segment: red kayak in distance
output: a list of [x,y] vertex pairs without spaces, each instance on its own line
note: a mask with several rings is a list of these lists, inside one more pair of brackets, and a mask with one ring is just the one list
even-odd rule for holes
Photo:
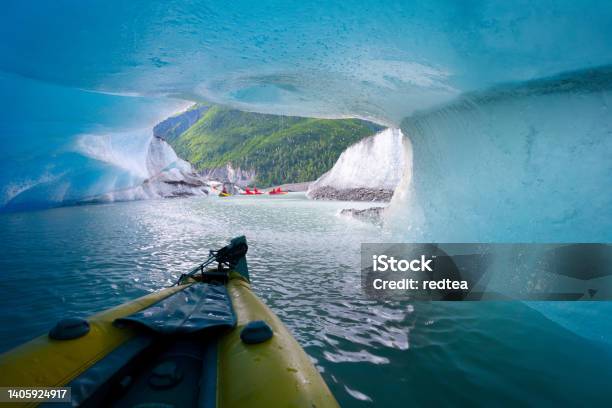
[[239,193],[242,195],[259,195],[264,194],[260,191],[255,187],[254,190],[249,190],[251,189],[247,187],[244,193]]
[[275,189],[273,189],[267,193],[271,195],[278,195],[287,194],[287,192],[286,191],[282,191],[280,187],[279,187]]

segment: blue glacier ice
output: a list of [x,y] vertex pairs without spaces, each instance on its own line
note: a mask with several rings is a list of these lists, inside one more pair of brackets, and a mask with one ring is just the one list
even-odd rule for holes
[[[437,240],[610,241],[612,201],[608,188],[612,182],[609,105],[612,52],[612,4],[608,1],[503,1],[491,0],[351,1],[168,1],[97,1],[87,2],[65,1],[50,2],[6,1],[0,16],[0,86],[3,97],[0,113],[0,190],[4,209],[20,209],[59,204],[137,184],[145,177],[142,160],[152,124],[191,101],[205,100],[254,111],[312,116],[365,118],[400,128],[413,146],[413,182],[404,184],[393,205],[405,238]],[[113,142],[112,155],[101,155],[82,148],[83,135]],[[451,219],[455,228],[445,227]]]
[[130,187],[143,181],[147,176],[144,158],[151,136],[151,127],[163,117],[185,105],[182,101],[163,99],[119,96],[86,91],[43,82],[5,73],[0,73],[0,89],[4,97],[0,115],[0,208],[7,210],[35,209],[74,202],[114,190]]
[[293,1],[279,0],[218,2],[208,1],[72,1],[36,2],[4,1],[0,24],[0,69],[15,74],[84,89],[143,95],[175,95],[226,103],[249,110],[323,116],[359,116],[397,124],[409,113],[447,100],[463,92],[482,89],[501,82],[521,81],[612,63],[609,39],[612,35],[612,8],[606,0],[573,1],[569,0],[515,1],[492,0],[342,1]]
[[[463,242],[467,240],[485,242],[612,242],[612,159],[612,67],[607,67],[492,88],[484,91],[463,94],[450,103],[412,115],[403,121],[402,130],[410,139],[413,152],[412,182],[396,195],[393,211],[408,217],[406,221],[413,228],[404,235],[413,241]],[[450,219],[454,228],[447,227]]]

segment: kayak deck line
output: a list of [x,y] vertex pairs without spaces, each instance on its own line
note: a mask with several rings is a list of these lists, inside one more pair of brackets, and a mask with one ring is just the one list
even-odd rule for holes
[[[252,292],[246,259],[247,246],[245,237],[237,237],[219,251],[211,251],[208,259],[188,273],[181,276],[176,285],[97,314],[88,319],[90,330],[80,337],[67,340],[57,340],[41,336],[0,356],[0,387],[51,387],[70,386],[72,390],[72,406],[103,407],[132,407],[139,404],[158,404],[170,406],[219,407],[223,408],[284,406],[301,407],[338,407],[337,402],[312,362],[278,317]],[[24,402],[18,406],[37,406],[35,402]],[[206,269],[213,262],[219,263],[216,269]]]

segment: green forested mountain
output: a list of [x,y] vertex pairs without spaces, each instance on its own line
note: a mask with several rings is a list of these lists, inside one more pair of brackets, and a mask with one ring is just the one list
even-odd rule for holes
[[250,113],[213,105],[203,112],[199,120],[180,135],[173,134],[167,139],[179,156],[189,161],[199,170],[221,167],[228,163],[246,170],[255,170],[257,174],[257,183],[261,186],[307,181],[315,179],[331,168],[344,149],[350,145],[382,129],[379,125],[356,119],[335,120],[306,118]]

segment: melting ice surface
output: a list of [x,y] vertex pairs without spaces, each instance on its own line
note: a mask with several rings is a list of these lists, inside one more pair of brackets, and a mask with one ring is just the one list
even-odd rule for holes
[[[545,241],[612,242],[612,116],[609,108],[612,88],[612,4],[608,1],[504,1],[500,0],[391,2],[387,1],[278,1],[190,2],[141,0],[126,2],[5,2],[0,19],[0,87],[3,97],[0,113],[0,192],[3,209],[44,207],[137,184],[144,176],[141,158],[149,130],[156,121],[185,105],[177,99],[207,100],[253,111],[327,117],[355,116],[401,127],[413,148],[412,183],[404,183],[388,211],[400,239],[428,241]],[[568,325],[576,329],[577,319],[569,319]]]

